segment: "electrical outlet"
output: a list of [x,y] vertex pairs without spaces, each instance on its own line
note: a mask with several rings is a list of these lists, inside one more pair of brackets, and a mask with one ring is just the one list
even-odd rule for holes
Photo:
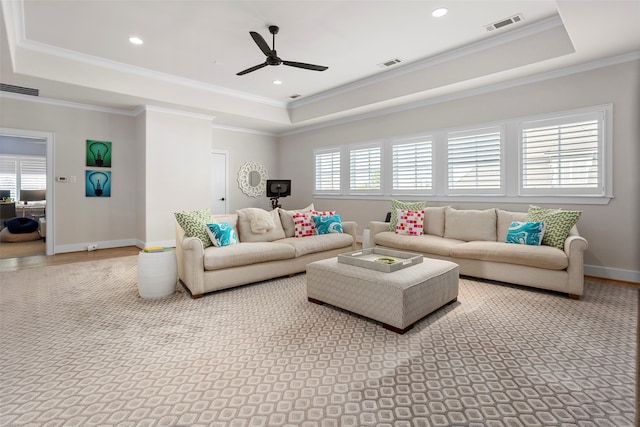
[[89,251],[93,251],[97,249],[98,247],[98,245],[96,244],[90,244],[89,246],[88,244],[87,250]]

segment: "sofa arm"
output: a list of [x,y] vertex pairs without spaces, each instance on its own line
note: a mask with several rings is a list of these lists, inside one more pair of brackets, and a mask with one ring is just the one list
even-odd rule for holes
[[183,229],[176,222],[176,253],[178,268],[178,277],[187,287],[193,296],[201,296],[204,292],[204,249],[202,241],[198,238],[186,236]]
[[371,221],[369,224],[369,232],[370,246],[373,247],[376,245],[375,238],[376,234],[381,232],[388,231],[389,227],[389,223],[380,221]]
[[584,293],[584,253],[588,247],[588,243],[587,240],[577,234],[572,234],[567,237],[564,244],[564,251],[568,258],[568,265],[567,269],[568,277],[568,292],[570,296],[574,298],[578,297]]
[[343,232],[347,234],[349,234],[353,237],[352,250],[356,250],[357,227],[357,223],[354,221],[342,221]]

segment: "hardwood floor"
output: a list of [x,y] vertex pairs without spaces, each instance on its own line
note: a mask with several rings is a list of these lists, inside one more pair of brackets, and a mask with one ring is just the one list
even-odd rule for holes
[[51,256],[41,255],[29,256],[14,258],[0,259],[0,272],[16,271],[23,269],[43,266],[64,264],[101,259],[105,259],[136,255],[139,253],[140,249],[135,246],[104,249],[99,249],[95,251],[86,251],[56,254]]

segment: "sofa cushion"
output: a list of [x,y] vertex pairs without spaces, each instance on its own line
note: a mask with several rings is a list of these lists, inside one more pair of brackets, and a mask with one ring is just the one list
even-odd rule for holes
[[260,232],[255,232],[252,230],[250,214],[246,210],[242,209],[237,211],[238,217],[238,229],[240,242],[270,242],[284,238],[285,234],[281,223],[279,214],[277,209],[272,211],[263,211],[269,218],[274,226],[270,231]]
[[497,213],[497,242],[505,242],[508,230],[512,222],[517,221],[525,221],[527,214],[526,212],[515,212],[498,209],[496,209]]
[[568,268],[568,258],[564,251],[552,247],[546,246],[515,245],[501,242],[474,241],[468,242],[452,247],[450,252],[453,257],[495,262],[524,265],[553,270],[562,270]]
[[205,270],[217,270],[225,268],[234,267],[271,261],[290,259],[295,256],[295,250],[289,245],[282,244],[275,242],[254,242],[242,243],[221,247],[213,247],[207,248],[204,252],[204,266]]
[[314,205],[313,203],[308,206],[302,209],[292,210],[285,210],[281,208],[278,208],[281,220],[282,226],[285,232],[285,237],[294,237],[295,231],[294,233],[295,228],[294,226],[293,215],[297,212],[310,212],[314,210]]
[[184,231],[186,236],[191,237],[195,237],[201,240],[204,248],[212,246],[212,243],[208,234],[206,225],[211,219],[210,209],[207,208],[199,210],[187,212],[188,211],[178,212],[174,214],[177,222]]
[[541,244],[545,229],[545,222],[525,222],[515,221],[511,223],[504,243],[523,244],[537,246]]
[[339,215],[312,215],[312,218],[316,232],[319,235],[333,233],[343,233],[343,227],[342,229],[341,219]]
[[479,210],[460,210],[449,207],[445,209],[445,230],[444,237],[454,239],[468,241],[496,241],[497,235],[496,230],[497,218],[495,209]]
[[422,236],[423,234],[425,211],[423,210],[397,209],[398,222],[395,231],[396,234],[415,236]]
[[376,246],[381,246],[413,252],[418,252],[443,256],[449,256],[451,248],[465,242],[460,240],[444,238],[437,236],[426,235],[414,237],[414,236],[399,235],[389,231],[386,231],[375,234],[375,242]]
[[312,236],[315,231],[315,227],[312,218],[311,213],[297,212],[293,214],[294,228],[294,237],[298,238],[303,237]]
[[353,236],[345,233],[333,233],[329,234],[308,236],[303,238],[286,238],[273,243],[290,245],[295,251],[295,256],[297,257],[318,252],[343,248],[348,251],[353,243]]
[[425,234],[428,234],[443,237],[445,229],[445,212],[447,207],[425,207],[424,212],[425,210],[424,227],[423,229]]
[[404,202],[396,200],[391,200],[391,216],[388,231],[395,231],[398,222],[397,209],[402,209],[421,210],[425,208],[425,201],[408,202]]
[[581,211],[566,211],[558,209],[547,209],[531,205],[526,216],[526,221],[541,221],[545,222],[546,229],[542,241],[542,245],[551,246],[563,250],[565,241],[569,235],[571,229],[577,222],[581,215]]

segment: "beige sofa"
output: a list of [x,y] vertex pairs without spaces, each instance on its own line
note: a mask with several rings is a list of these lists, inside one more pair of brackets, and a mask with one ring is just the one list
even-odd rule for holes
[[305,271],[307,264],[343,253],[355,250],[357,223],[350,221],[342,221],[343,233],[333,233],[300,237],[293,237],[293,222],[290,211],[279,209],[273,212],[276,229],[264,234],[252,233],[248,221],[241,213],[211,216],[211,222],[226,222],[233,226],[238,237],[239,243],[221,247],[212,246],[205,248],[202,240],[196,237],[188,237],[182,227],[176,221],[176,251],[179,279],[188,289],[195,299],[206,293],[214,291],[293,274]]
[[575,225],[571,230],[562,250],[554,247],[504,243],[511,221],[524,221],[528,214],[521,212],[512,212],[498,209],[478,210],[459,210],[448,207],[425,207],[424,235],[420,236],[401,235],[389,230],[389,223],[374,221],[369,224],[370,245],[422,254],[426,257],[452,261],[460,265],[460,274],[470,276],[539,288],[566,293],[573,299],[578,299],[584,292],[583,255],[588,246],[586,239],[580,236]]

